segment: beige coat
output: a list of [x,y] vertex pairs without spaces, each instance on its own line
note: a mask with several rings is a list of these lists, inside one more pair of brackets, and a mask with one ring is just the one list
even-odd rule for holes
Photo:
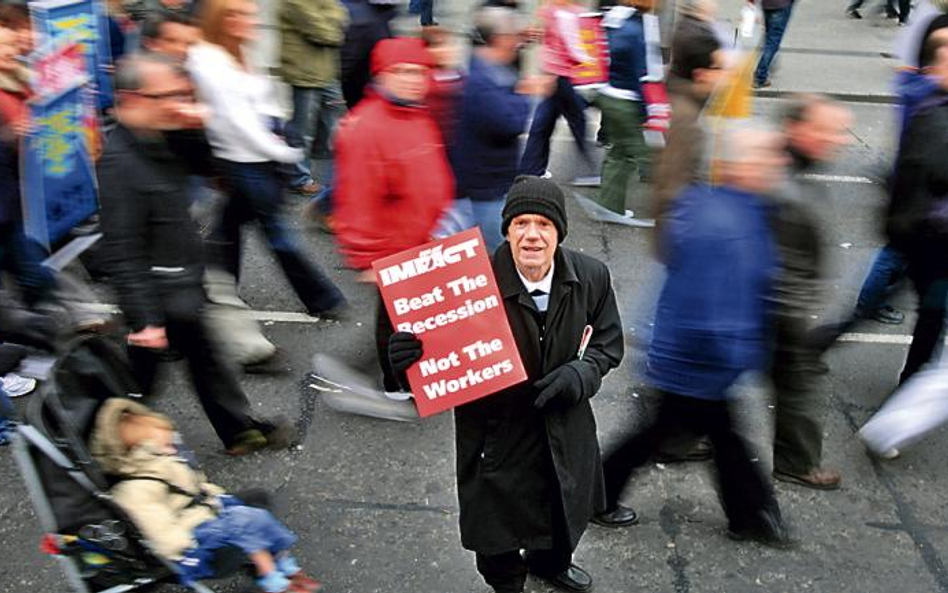
[[[118,425],[124,412],[140,415],[162,416],[135,402],[121,398],[113,398],[105,402],[98,414],[90,445],[92,455],[106,473],[124,479],[116,483],[111,492],[115,502],[127,513],[151,545],[157,554],[172,561],[179,560],[187,549],[196,543],[193,536],[194,529],[202,523],[215,518],[221,506],[215,497],[225,492],[222,488],[208,482],[202,473],[190,467],[186,461],[177,455],[162,452],[147,442],[128,451],[120,439]],[[208,497],[202,504],[192,504],[194,497],[202,493]],[[190,494],[174,492],[168,483]]]

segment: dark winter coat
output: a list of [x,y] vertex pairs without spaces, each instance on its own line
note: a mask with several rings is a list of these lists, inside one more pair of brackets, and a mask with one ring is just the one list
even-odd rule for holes
[[725,398],[728,389],[744,371],[764,369],[768,354],[768,305],[778,264],[777,255],[770,227],[769,208],[761,198],[729,186],[692,185],[676,198],[662,229],[661,248],[665,258],[667,276],[658,302],[652,340],[648,353],[647,376],[656,388],[683,396],[716,400]]
[[825,254],[824,241],[819,222],[822,211],[828,205],[825,188],[803,176],[815,169],[815,164],[790,150],[793,163],[789,178],[775,197],[775,206],[771,213],[773,233],[779,252],[780,272],[775,284],[773,298],[776,305],[775,313],[809,320],[821,303],[825,280]]
[[940,92],[929,97],[911,118],[903,134],[893,180],[893,189],[887,218],[886,231],[891,244],[904,252],[933,241],[948,243],[948,93]]
[[371,80],[370,67],[370,55],[377,41],[391,37],[390,21],[398,14],[392,6],[384,5],[372,5],[366,0],[342,0],[349,13],[349,25],[346,31],[344,43],[340,49],[340,77],[342,90],[347,108],[352,109],[364,96],[365,88]]
[[[607,35],[609,51],[609,84],[616,89],[632,91],[640,96],[642,92],[641,79],[647,74],[645,37],[642,13],[638,11],[632,11],[624,18],[619,15],[630,9],[626,7],[621,7],[622,13],[610,12],[604,21],[603,27]],[[616,15],[615,21],[611,20],[612,15]]]
[[101,228],[104,234],[103,246],[124,315],[130,328],[137,331],[149,325],[164,326],[159,287],[173,283],[190,286],[201,286],[203,274],[202,242],[197,225],[190,216],[187,186],[189,175],[209,172],[210,150],[202,132],[191,131],[166,134],[162,137],[146,138],[120,125],[109,135],[98,169]]
[[[509,245],[505,242],[494,255],[493,266],[515,341],[529,377],[526,382],[456,409],[457,474],[462,546],[488,555],[523,549],[550,549],[553,541],[551,520],[553,505],[561,505],[572,547],[576,546],[593,514],[605,510],[604,487],[595,420],[589,400],[599,389],[603,377],[622,360],[624,349],[620,319],[608,269],[599,261],[561,247],[557,250],[545,332],[541,332],[540,315],[518,276]],[[532,406],[539,392],[532,385],[556,368],[571,363],[582,376],[583,396],[579,404],[567,407],[554,401],[541,411]],[[580,338],[586,324],[593,326],[593,336],[582,360],[577,360]]]
[[516,176],[520,147],[520,137],[527,129],[530,112],[530,101],[526,96],[516,93],[517,75],[509,66],[488,62],[476,54],[471,57],[469,72],[459,104],[459,119],[455,145],[452,151],[458,182],[458,196],[476,200],[501,198],[508,191]]

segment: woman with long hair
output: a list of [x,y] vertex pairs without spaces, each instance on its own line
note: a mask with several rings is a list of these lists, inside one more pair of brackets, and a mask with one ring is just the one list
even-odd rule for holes
[[247,47],[257,36],[258,10],[255,0],[204,0],[201,5],[201,24],[204,40],[189,51],[188,66],[200,96],[211,109],[207,132],[229,199],[209,242],[215,249],[225,269],[239,279],[241,226],[247,221],[258,221],[288,280],[310,315],[323,316],[344,306],[345,298],[333,282],[301,253],[295,234],[282,220],[283,182],[280,171],[281,165],[299,162],[304,156],[303,151],[289,146],[281,136],[283,121],[273,85],[267,77],[255,71],[248,58]]

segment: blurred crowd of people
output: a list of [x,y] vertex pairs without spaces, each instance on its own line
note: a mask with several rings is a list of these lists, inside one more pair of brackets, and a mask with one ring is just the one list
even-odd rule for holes
[[[55,352],[58,337],[78,330],[122,334],[141,396],[154,396],[160,361],[183,357],[202,408],[228,454],[240,455],[293,442],[290,421],[256,416],[237,373],[282,369],[282,351],[262,334],[239,296],[243,235],[255,222],[305,312],[326,321],[358,315],[286,218],[290,194],[305,198],[304,216],[334,235],[340,254],[362,282],[371,282],[371,262],[476,225],[485,237],[504,296],[521,299],[506,308],[524,358],[534,360],[528,384],[457,410],[462,543],[477,553],[477,569],[497,593],[521,593],[528,571],[570,591],[587,591],[593,579],[571,560],[587,522],[622,528],[639,519],[621,495],[630,473],[677,440],[671,459],[713,459],[730,538],[783,546],[793,541],[769,478],[824,491],[840,488],[840,472],[823,464],[823,353],[860,319],[899,324],[905,315],[886,304],[886,294],[904,275],[920,299],[913,339],[899,382],[908,388],[919,371],[929,405],[942,377],[925,368],[940,357],[948,292],[948,64],[948,18],[937,8],[915,39],[917,59],[898,74],[902,125],[889,183],[886,239],[851,315],[831,325],[813,328],[812,319],[827,306],[825,235],[820,223],[828,199],[811,174],[832,162],[846,144],[853,117],[845,107],[824,96],[793,96],[770,123],[722,121],[707,108],[717,90],[733,84],[740,59],[718,32],[715,0],[678,0],[673,34],[663,42],[652,18],[657,0],[619,0],[601,19],[608,50],[608,81],[592,92],[575,88],[573,72],[597,60],[579,34],[583,5],[573,0],[546,0],[531,18],[514,1],[490,0],[474,9],[463,36],[435,24],[431,0],[413,3],[423,25],[418,36],[394,37],[391,26],[398,6],[381,0],[282,0],[275,5],[279,36],[279,77],[290,92],[282,102],[278,81],[255,62],[261,8],[255,0],[115,0],[109,4],[115,103],[102,106],[107,129],[97,169],[102,239],[92,259],[57,272],[41,264],[47,254],[24,234],[20,206],[18,143],[29,131],[30,80],[22,62],[34,46],[27,4],[5,0],[0,9],[0,260],[5,278],[0,320],[1,396],[27,393],[34,383],[12,372],[32,347]],[[656,309],[646,377],[659,394],[657,416],[601,458],[590,399],[623,356],[621,325],[607,266],[559,245],[567,235],[566,198],[549,174],[552,135],[561,115],[566,120],[582,167],[592,173],[596,146],[586,138],[591,105],[601,111],[602,185],[594,201],[620,217],[631,218],[630,203],[648,204],[656,220],[653,252],[666,271]],[[728,403],[740,378],[762,371],[774,386],[776,413],[772,476],[764,474]],[[421,339],[394,329],[379,299],[374,320],[381,386],[395,397],[405,387],[404,372],[422,356]],[[254,557],[264,591],[313,591],[316,587],[285,552],[294,537],[258,515],[253,527],[273,536],[274,555]],[[862,435],[872,453],[889,458],[944,417],[944,404],[908,428],[903,405],[884,408]],[[752,84],[764,88],[794,2],[761,0],[765,39]],[[149,437],[121,428],[124,421],[161,436],[172,429],[168,420],[136,407],[110,420],[109,433],[132,450]],[[597,329],[589,359],[541,343],[544,336],[571,336],[588,323]],[[125,329],[101,312],[89,283],[105,278],[117,296]],[[509,467],[484,455],[488,437],[513,451]],[[209,220],[196,221],[193,208],[223,195]],[[192,553],[176,544],[166,554],[177,563]],[[667,91],[667,103],[654,97],[655,84]],[[903,422],[885,421],[891,407]],[[536,64],[524,49],[537,44]]]

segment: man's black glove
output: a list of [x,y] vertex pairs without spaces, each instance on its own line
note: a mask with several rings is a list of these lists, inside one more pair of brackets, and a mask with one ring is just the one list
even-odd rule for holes
[[422,357],[423,353],[422,343],[413,333],[405,332],[396,332],[390,336],[388,344],[388,354],[389,362],[393,371],[399,375],[405,372],[408,368]]
[[582,399],[583,393],[582,378],[578,370],[569,363],[554,370],[538,381],[534,385],[540,392],[534,403],[534,408],[541,409],[548,405],[551,401],[555,400],[564,405],[571,406],[577,404]]

